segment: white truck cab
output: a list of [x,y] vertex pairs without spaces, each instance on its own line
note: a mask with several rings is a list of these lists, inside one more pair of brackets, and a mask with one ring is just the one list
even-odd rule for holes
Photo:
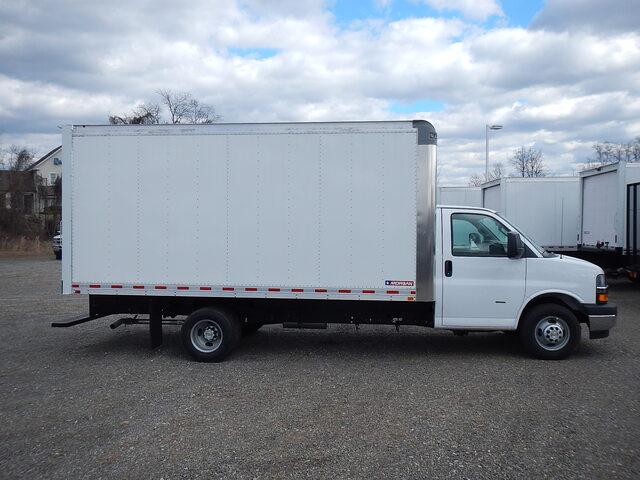
[[560,358],[571,352],[580,339],[579,322],[587,323],[591,338],[605,338],[616,320],[616,307],[607,305],[607,287],[603,271],[600,267],[580,259],[546,252],[496,212],[488,209],[467,207],[439,206],[436,210],[437,252],[436,273],[436,307],[434,327],[465,331],[474,330],[519,330],[525,347],[534,354],[548,358]]

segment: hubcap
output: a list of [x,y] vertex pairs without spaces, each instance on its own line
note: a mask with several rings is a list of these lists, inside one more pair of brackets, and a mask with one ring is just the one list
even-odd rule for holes
[[536,326],[535,333],[536,343],[546,350],[553,351],[562,349],[569,342],[570,336],[570,331],[568,325],[562,318],[554,316],[549,316],[540,320]]
[[222,342],[223,336],[222,329],[216,321],[209,319],[204,319],[195,323],[191,329],[190,336],[192,344],[196,349],[204,353],[209,353],[213,352],[219,348]]

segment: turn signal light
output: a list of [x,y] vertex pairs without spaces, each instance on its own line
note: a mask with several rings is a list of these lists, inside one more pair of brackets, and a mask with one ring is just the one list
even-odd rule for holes
[[606,304],[608,301],[608,287],[605,275],[601,274],[596,276],[596,304]]

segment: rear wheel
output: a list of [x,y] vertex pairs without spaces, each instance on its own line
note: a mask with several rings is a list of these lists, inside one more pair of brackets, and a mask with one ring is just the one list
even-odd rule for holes
[[181,332],[182,341],[185,348],[196,360],[206,362],[218,362],[223,360],[236,346],[241,336],[240,324],[230,312],[215,308],[203,308],[192,313],[183,324]]
[[579,323],[574,314],[568,308],[555,304],[548,304],[535,307],[525,316],[519,328],[520,340],[527,351],[538,358],[551,360],[562,359],[567,357],[576,350],[579,344],[581,331]]

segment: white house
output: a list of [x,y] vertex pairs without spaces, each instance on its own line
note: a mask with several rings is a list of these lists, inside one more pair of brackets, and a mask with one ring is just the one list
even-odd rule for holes
[[33,163],[29,168],[30,171],[36,171],[38,175],[42,178],[42,185],[47,186],[53,186],[55,183],[57,178],[61,178],[62,174],[62,146],[58,146]]

